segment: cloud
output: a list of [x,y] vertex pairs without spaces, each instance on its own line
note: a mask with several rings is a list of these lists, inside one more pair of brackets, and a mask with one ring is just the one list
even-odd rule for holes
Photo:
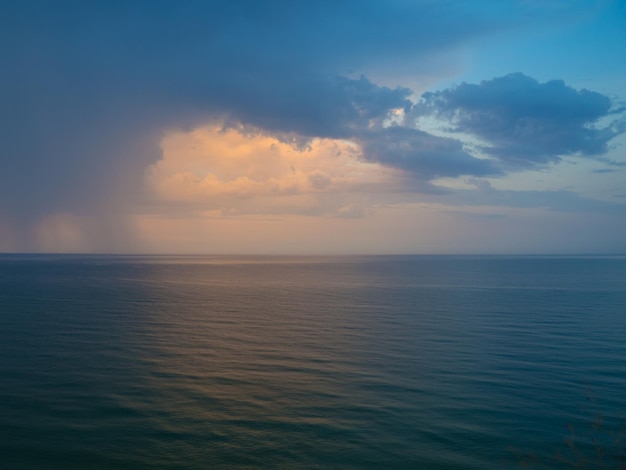
[[521,73],[515,73],[483,82],[477,85],[464,83],[456,87],[424,94],[411,115],[417,117],[435,117],[445,124],[448,131],[469,134],[478,138],[486,144],[479,147],[484,154],[499,160],[506,168],[531,167],[559,161],[564,155],[599,156],[607,152],[610,140],[626,131],[626,120],[621,116],[602,126],[598,121],[615,116],[609,97],[586,89],[577,90],[558,80],[541,83]]
[[[381,124],[391,111],[409,106],[408,97],[412,92],[404,88],[392,89],[375,85],[362,76],[358,79],[313,74],[304,76],[291,77],[278,89],[273,81],[276,77],[268,77],[268,83],[262,84],[264,77],[255,77],[255,86],[235,85],[237,98],[227,103],[222,103],[225,115],[237,124],[247,124],[267,132],[276,134],[291,133],[307,137],[349,138],[362,129],[374,124]],[[215,104],[225,99],[216,95]],[[229,89],[225,86],[220,93]]]
[[378,193],[388,192],[401,183],[400,172],[363,161],[359,145],[343,140],[314,138],[304,149],[281,141],[277,138],[256,133],[243,133],[236,129],[225,130],[218,126],[207,126],[190,132],[176,132],[168,134],[162,143],[163,159],[151,166],[147,173],[146,182],[152,194],[147,202],[153,212],[161,213],[192,212],[199,214],[215,211],[228,216],[247,214],[291,214],[345,217],[365,214],[374,202]]
[[13,225],[26,247],[41,218],[49,214],[95,214],[120,211],[140,198],[143,171],[162,157],[158,144],[165,132],[174,129],[190,129],[213,122],[252,126],[265,132],[304,142],[312,137],[347,137],[371,122],[384,119],[391,108],[405,107],[409,89],[381,87],[353,74],[375,69],[380,63],[402,62],[418,73],[425,59],[498,27],[495,18],[482,18],[461,2],[453,8],[432,1],[404,2],[337,2],[247,1],[115,2],[101,1],[56,3],[29,0],[22,2],[3,2],[0,8],[0,65],[3,71],[0,84],[0,139],[2,143],[0,182],[0,214]]
[[[617,215],[626,215],[626,205],[583,197],[570,190],[520,190],[498,189],[488,180],[475,174],[498,172],[489,166],[492,160],[476,159],[464,153],[458,141],[436,137],[407,128],[391,127],[376,130],[387,135],[368,135],[391,163],[370,156],[378,154],[365,143],[331,139],[313,139],[306,148],[300,148],[274,137],[211,126],[188,132],[169,133],[162,143],[163,159],[150,167],[146,177],[152,195],[146,202],[143,212],[170,217],[188,216],[207,217],[278,216],[322,216],[328,218],[360,218],[381,210],[417,203],[434,204],[445,210],[455,207],[472,211],[476,208],[538,209],[551,212]],[[430,180],[444,176],[472,175],[463,180],[472,190],[438,186]],[[406,134],[418,140],[411,148]],[[449,156],[458,152],[458,161]]]
[[417,179],[426,181],[441,177],[454,177],[462,175],[484,176],[501,174],[500,170],[489,160],[476,158],[472,156],[463,148],[463,144],[457,139],[434,136],[421,130],[393,125],[389,127],[364,131],[355,140],[360,143],[363,150],[363,158],[368,161],[375,162],[408,171]]
[[[565,111],[547,122],[573,139],[569,146],[539,130],[534,119],[528,124],[537,153],[527,154],[516,148],[524,142],[514,138],[506,124],[500,136],[474,119],[456,122],[458,128],[492,140],[492,160],[473,156],[459,139],[431,135],[424,130],[383,124],[398,110],[410,108],[411,89],[374,83],[370,75],[382,68],[390,76],[397,64],[417,75],[437,76],[445,60],[437,60],[469,42],[513,23],[510,6],[492,10],[493,2],[373,1],[319,1],[315,2],[231,0],[161,2],[155,1],[116,2],[100,1],[57,3],[27,0],[0,4],[0,142],[0,218],[13,228],[0,236],[25,250],[39,245],[43,229],[47,243],[79,243],[96,250],[109,244],[110,233],[125,235],[125,229],[86,229],[90,235],[83,237],[82,226],[99,227],[116,224],[143,202],[142,210],[149,206],[143,183],[146,169],[156,169],[165,156],[160,145],[173,131],[189,132],[207,125],[239,130],[297,145],[302,152],[320,140],[351,140],[359,146],[361,165],[375,164],[383,177],[403,171],[407,180],[395,179],[398,190],[444,192],[429,183],[439,176],[492,176],[504,173],[497,161],[554,162],[562,148],[586,154],[602,153],[611,137],[623,130],[617,125],[593,130],[587,125],[606,115],[606,99],[590,91],[573,107],[582,113],[575,123]],[[238,180],[181,170],[164,175],[153,186],[171,184],[169,202],[184,203],[182,183],[189,184],[186,202],[226,195],[243,199],[262,194],[275,202],[275,194],[321,194],[337,189],[344,174],[324,164],[304,171],[296,167],[296,177],[285,168],[272,176],[243,172]],[[366,213],[373,200],[346,192],[334,202],[319,195],[309,211],[331,213],[343,207],[343,213],[351,216]],[[267,201],[229,207],[212,202],[213,206],[234,213],[265,211]],[[440,117],[456,109],[446,94],[437,112]],[[561,83],[552,86],[567,103],[572,90]],[[492,105],[467,109],[470,116],[477,117]],[[487,95],[493,94],[494,86],[475,85]],[[364,178],[359,187],[381,186]],[[520,115],[517,105],[507,102],[514,116]],[[272,156],[263,152],[267,168]]]

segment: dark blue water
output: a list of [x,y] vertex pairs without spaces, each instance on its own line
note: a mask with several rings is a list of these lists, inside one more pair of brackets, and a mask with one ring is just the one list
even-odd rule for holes
[[3,255],[0,259],[0,467],[7,468],[378,468],[483,469],[520,468],[524,463],[537,468],[618,468],[625,449],[622,433],[626,426],[626,258],[472,257],[257,258],[225,257],[104,257]]

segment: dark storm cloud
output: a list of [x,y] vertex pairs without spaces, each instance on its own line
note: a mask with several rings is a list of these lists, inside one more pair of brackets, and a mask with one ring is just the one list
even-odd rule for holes
[[512,166],[530,166],[558,161],[562,155],[598,156],[607,152],[609,141],[626,130],[624,118],[614,119],[606,125],[598,124],[599,120],[619,114],[624,110],[611,110],[611,100],[605,95],[584,89],[577,90],[558,80],[541,83],[520,73],[516,73],[482,82],[477,85],[464,83],[456,87],[432,93],[425,93],[420,103],[413,110],[414,115],[435,117],[449,124],[452,131],[475,135],[489,145],[481,148],[485,153]]
[[[314,75],[288,79],[280,90],[276,90],[270,94],[272,83],[267,83],[266,92],[258,95],[258,89],[236,84],[222,87],[223,92],[227,91],[244,99],[240,101],[217,95],[213,102],[220,106],[228,117],[238,123],[249,124],[265,131],[278,133],[285,132],[295,133],[307,137],[349,138],[368,126],[373,122],[380,123],[391,110],[405,107],[411,103],[406,98],[411,94],[410,90],[402,88],[391,89],[373,84],[363,77],[355,79]],[[266,78],[270,81],[275,77],[260,77],[255,84],[258,88],[260,82]]]
[[0,8],[0,126],[0,216],[29,227],[43,214],[53,212],[96,213],[138,194],[145,167],[160,158],[159,139],[167,129],[189,128],[216,120],[256,127],[262,131],[301,137],[350,137],[374,120],[384,119],[390,109],[405,107],[409,90],[380,87],[364,79],[346,78],[351,70],[363,70],[394,58],[413,61],[418,71],[420,59],[493,28],[498,22],[478,20],[462,4],[452,7],[435,2],[279,1],[132,1],[67,1],[3,2]]
[[365,160],[376,162],[411,172],[417,179],[430,180],[439,177],[453,177],[464,175],[485,176],[489,175],[493,176],[502,173],[490,160],[475,158],[465,151],[461,142],[455,139],[435,136],[419,130],[397,126],[392,126],[375,130],[368,130],[355,140],[361,144]]

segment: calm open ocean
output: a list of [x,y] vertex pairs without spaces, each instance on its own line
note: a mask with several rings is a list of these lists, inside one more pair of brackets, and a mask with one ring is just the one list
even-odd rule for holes
[[1,255],[0,266],[0,468],[173,468],[340,468],[515,469],[528,462],[538,468],[571,468],[589,459],[588,468],[621,468],[615,459],[625,457],[626,405],[626,257],[464,257],[442,256],[297,258],[291,257],[141,257]]

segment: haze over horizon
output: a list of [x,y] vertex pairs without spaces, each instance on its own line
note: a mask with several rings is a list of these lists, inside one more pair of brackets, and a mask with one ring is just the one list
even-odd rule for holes
[[0,121],[0,252],[232,254],[626,253],[626,61],[626,2],[605,0],[553,1],[509,0],[501,2],[372,1],[366,2],[208,1],[48,2],[32,0],[0,5],[1,54]]

